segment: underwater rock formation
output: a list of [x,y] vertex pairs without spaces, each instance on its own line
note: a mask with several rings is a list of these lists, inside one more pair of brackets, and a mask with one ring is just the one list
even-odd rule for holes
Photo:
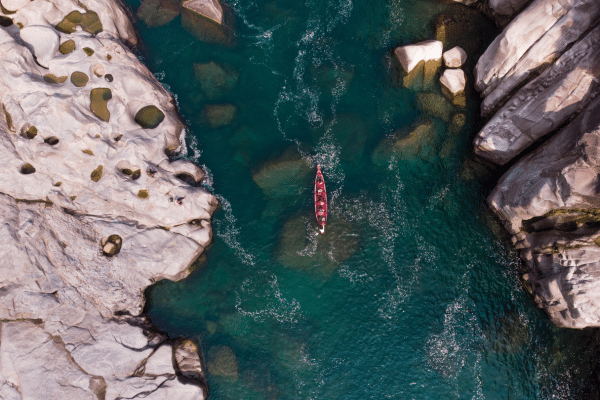
[[195,183],[202,179],[201,169],[187,161],[170,161],[185,146],[183,124],[178,118],[173,98],[125,45],[137,43],[136,33],[120,5],[110,0],[54,1],[1,2],[15,8],[4,16],[14,22],[0,28],[0,102],[3,111],[0,115],[0,209],[3,244],[0,248],[1,311],[0,372],[0,397],[15,399],[109,399],[142,397],[150,399],[196,399],[206,397],[206,387],[198,351],[180,341],[168,339],[140,315],[144,305],[144,289],[158,279],[181,279],[189,273],[189,268],[212,239],[210,218],[218,203],[212,194],[180,178],[189,175]]

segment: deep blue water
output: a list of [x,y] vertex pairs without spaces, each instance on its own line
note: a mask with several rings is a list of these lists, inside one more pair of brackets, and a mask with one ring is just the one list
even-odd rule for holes
[[[147,311],[156,325],[173,336],[193,337],[202,345],[211,399],[582,399],[589,388],[596,348],[593,332],[556,329],[532,302],[519,283],[519,261],[506,244],[502,229],[483,206],[493,178],[469,163],[470,143],[479,126],[477,94],[470,93],[466,109],[451,108],[447,113],[420,109],[416,93],[400,87],[392,50],[398,45],[434,38],[436,21],[453,19],[448,46],[459,44],[469,50],[467,73],[498,30],[474,10],[431,0],[342,0],[275,1],[235,0],[228,3],[236,39],[231,47],[198,42],[181,27],[180,16],[166,26],[149,28],[140,20],[136,25],[141,34],[140,57],[175,96],[188,129],[188,156],[208,170],[207,188],[217,195],[222,205],[213,218],[215,241],[188,279],[180,282],[160,282],[149,289]],[[312,211],[312,185],[317,162],[322,163],[329,194],[331,216],[326,234],[318,237]],[[231,90],[215,94],[195,78],[194,65],[213,61],[230,73]],[[238,109],[232,121],[221,127],[210,126],[207,106],[230,103]],[[395,155],[385,149],[391,135],[401,136],[416,125],[429,126],[427,133],[405,143]],[[465,122],[462,128],[451,127],[463,114]],[[135,13],[141,1],[128,0]]]

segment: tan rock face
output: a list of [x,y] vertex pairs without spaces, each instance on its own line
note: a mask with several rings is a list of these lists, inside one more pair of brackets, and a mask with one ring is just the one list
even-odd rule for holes
[[215,43],[225,45],[230,45],[232,40],[231,33],[225,25],[225,15],[222,7],[218,0],[187,0],[182,3],[182,25],[186,31],[193,35],[196,39],[210,43]]
[[[183,124],[178,117],[172,96],[122,43],[135,41],[135,34],[121,6],[111,0],[34,1],[19,7],[11,17],[26,22],[22,30],[13,25],[0,30],[0,148],[3,160],[0,166],[0,234],[3,240],[0,250],[0,284],[10,288],[0,299],[1,338],[0,343],[0,397],[59,399],[135,398],[204,399],[205,394],[202,369],[196,371],[195,379],[181,380],[184,369],[175,358],[173,345],[141,317],[122,317],[139,314],[143,310],[145,288],[157,279],[181,279],[189,273],[189,266],[212,240],[210,217],[217,205],[216,199],[197,185],[204,175],[199,167],[186,161],[170,162],[166,153],[174,154],[184,146]],[[196,347],[189,348],[185,364],[199,359]],[[68,47],[58,52],[58,44],[70,42]]]
[[467,53],[460,47],[457,46],[443,53],[443,57],[445,66],[449,68],[458,68],[462,66],[466,62],[467,58]]
[[441,61],[443,49],[442,42],[434,40],[421,42],[413,45],[402,46],[395,49],[395,53],[403,69],[403,82],[404,86],[419,90],[427,89],[433,86],[435,76],[441,65]]
[[223,10],[218,0],[187,0],[182,3],[182,7],[197,14],[205,17],[219,24],[223,24]]
[[446,69],[439,80],[444,94],[455,106],[462,107],[466,106],[465,88],[466,82],[464,71],[460,69]]

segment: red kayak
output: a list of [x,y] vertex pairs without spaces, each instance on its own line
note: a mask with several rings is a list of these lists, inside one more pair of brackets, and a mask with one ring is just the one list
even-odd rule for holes
[[325,234],[325,227],[327,220],[327,200],[326,189],[324,180],[320,165],[317,165],[317,171],[315,181],[314,193],[315,213],[317,221],[320,227],[321,234]]

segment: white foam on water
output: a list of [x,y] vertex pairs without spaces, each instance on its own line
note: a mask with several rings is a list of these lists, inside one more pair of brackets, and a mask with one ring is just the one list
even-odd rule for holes
[[339,24],[346,24],[351,14],[353,7],[353,0],[332,0],[328,2],[326,15],[328,20],[327,31],[329,32],[335,28]]
[[216,235],[224,241],[229,247],[233,249],[235,253],[241,261],[243,263],[247,265],[255,265],[255,256],[245,251],[239,240],[239,228],[236,227],[236,219],[233,213],[231,205],[227,199],[217,194],[216,196],[220,203],[225,215],[224,219],[212,221],[215,227]]
[[388,8],[389,16],[386,20],[386,24],[387,26],[382,33],[380,37],[381,37],[379,44],[380,47],[387,47],[391,40],[396,38],[392,38],[392,33],[401,27],[404,22],[405,18],[405,14],[404,10],[401,6],[402,2],[400,1],[393,1],[388,4]]
[[[236,297],[236,309],[240,314],[251,317],[256,321],[263,321],[268,318],[272,318],[281,323],[296,323],[302,315],[300,303],[294,298],[288,299],[283,295],[279,286],[278,279],[275,274],[270,274],[266,271],[258,271],[256,277],[244,279],[239,290],[235,291]],[[261,308],[253,309],[252,303],[258,299],[260,299]],[[267,280],[267,285],[265,285],[265,277]]]

